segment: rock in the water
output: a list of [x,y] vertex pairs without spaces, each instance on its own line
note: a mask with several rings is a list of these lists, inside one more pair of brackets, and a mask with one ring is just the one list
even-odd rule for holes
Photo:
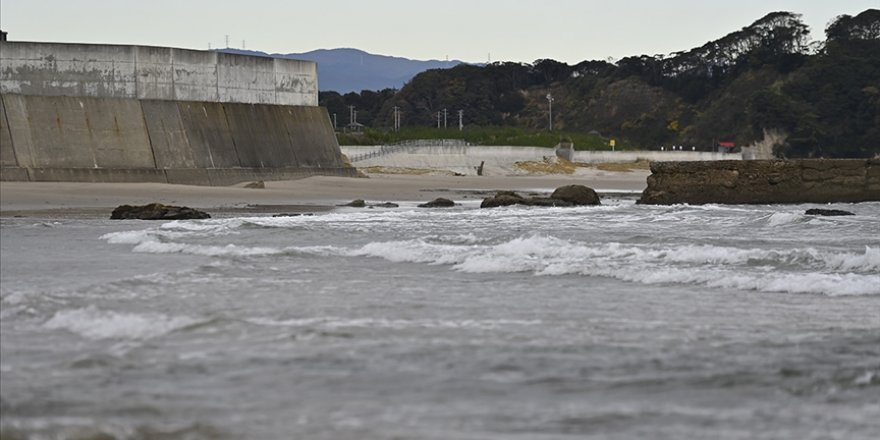
[[491,208],[505,206],[509,206],[519,204],[523,204],[525,199],[521,196],[511,191],[499,191],[495,196],[484,199],[481,204],[481,208]]
[[[577,205],[574,202],[556,197],[532,197],[526,198],[512,191],[500,191],[493,197],[484,199],[481,204],[481,208],[490,208],[517,205],[549,207],[568,207]],[[582,188],[590,189],[585,187]]]
[[347,204],[341,205],[339,206],[353,207],[358,208],[362,208],[366,207],[366,202],[362,199],[357,199]]
[[152,220],[173,220],[204,219],[211,218],[210,214],[188,207],[172,206],[155,203],[141,206],[122,205],[113,210],[110,219],[129,219]]
[[425,208],[437,208],[452,207],[456,204],[451,200],[443,198],[437,198],[433,200],[424,204],[418,205],[418,207]]
[[823,209],[815,208],[813,209],[809,209],[805,211],[805,215],[830,216],[839,216],[856,215],[853,213],[848,211],[833,209]]
[[386,202],[384,203],[372,205],[369,207],[374,208],[372,207],[381,208],[398,208],[399,206],[398,204],[390,202]]
[[598,205],[601,203],[598,195],[593,189],[582,185],[568,185],[557,188],[551,195],[549,198],[563,200],[577,206],[590,205]]

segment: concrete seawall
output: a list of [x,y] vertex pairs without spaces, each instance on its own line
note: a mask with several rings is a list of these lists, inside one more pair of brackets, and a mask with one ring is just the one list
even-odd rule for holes
[[313,62],[156,47],[49,43],[1,42],[0,47],[0,180],[15,181],[158,182],[205,185],[226,185],[251,180],[281,180],[318,174],[352,176],[357,171],[345,166],[326,110],[317,106],[316,66]]
[[643,193],[639,203],[650,204],[705,204],[709,203],[738,204],[822,203],[880,201],[880,159],[852,159],[840,160],[806,159],[802,160],[772,160],[693,162],[652,162],[651,167],[652,174],[647,179],[648,186]]
[[2,180],[113,182],[159,182],[204,185],[227,185],[249,180],[280,180],[317,174],[354,175],[355,170],[344,166],[326,110],[320,107],[286,106],[259,104],[164,101],[78,97],[53,97],[0,94],[0,160]]

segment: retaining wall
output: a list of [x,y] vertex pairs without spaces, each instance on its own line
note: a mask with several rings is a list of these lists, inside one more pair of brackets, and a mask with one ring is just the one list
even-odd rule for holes
[[225,185],[250,180],[280,180],[317,174],[354,175],[356,170],[345,166],[326,110],[318,107],[317,69],[314,62],[159,47],[23,42],[0,42],[0,180],[116,182],[161,182],[206,185]]
[[651,167],[652,174],[647,179],[647,187],[638,203],[647,204],[704,204],[709,203],[740,204],[821,203],[880,201],[880,159],[850,159],[842,160],[806,159],[802,160],[771,160],[692,162],[652,162]]
[[318,174],[353,176],[356,170],[343,164],[334,133],[325,109],[320,107],[233,103],[145,100],[118,98],[56,97],[2,94],[0,98],[0,180],[112,182],[159,182],[204,185],[227,185],[250,180],[282,180]]
[[[515,162],[526,161],[541,161],[545,157],[555,156],[555,149],[538,147],[500,146],[439,146],[341,146],[342,152],[352,159],[360,159],[354,164],[360,167],[380,166],[429,169],[442,169],[468,175],[476,175],[476,169],[482,162],[488,173],[501,169],[503,173],[511,172]],[[572,158],[576,162],[592,163],[633,162],[642,159],[654,161],[695,161],[740,159],[740,155],[706,152],[674,151],[575,151]]]

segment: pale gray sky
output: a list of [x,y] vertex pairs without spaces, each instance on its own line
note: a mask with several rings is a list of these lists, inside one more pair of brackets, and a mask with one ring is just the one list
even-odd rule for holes
[[225,47],[226,34],[231,47],[241,47],[273,53],[303,52],[323,48],[353,47],[373,53],[419,59],[459,59],[470,62],[497,61],[531,62],[544,57],[573,64],[584,60],[645,54],[663,54],[692,48],[746,26],[769,12],[782,10],[801,13],[817,39],[823,39],[825,25],[840,13],[854,15],[868,8],[880,8],[880,0],[663,0],[606,1],[584,0],[407,0],[236,0],[0,0],[0,28],[8,32],[10,40],[132,44],[180,47],[198,49]]

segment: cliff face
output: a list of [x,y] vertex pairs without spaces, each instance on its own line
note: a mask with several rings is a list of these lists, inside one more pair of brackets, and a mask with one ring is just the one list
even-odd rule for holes
[[806,159],[795,160],[716,161],[712,162],[652,162],[651,167],[652,175],[647,178],[648,186],[638,201],[642,204],[705,204],[709,203],[736,204],[821,203],[880,201],[880,159],[851,159],[842,160]]

